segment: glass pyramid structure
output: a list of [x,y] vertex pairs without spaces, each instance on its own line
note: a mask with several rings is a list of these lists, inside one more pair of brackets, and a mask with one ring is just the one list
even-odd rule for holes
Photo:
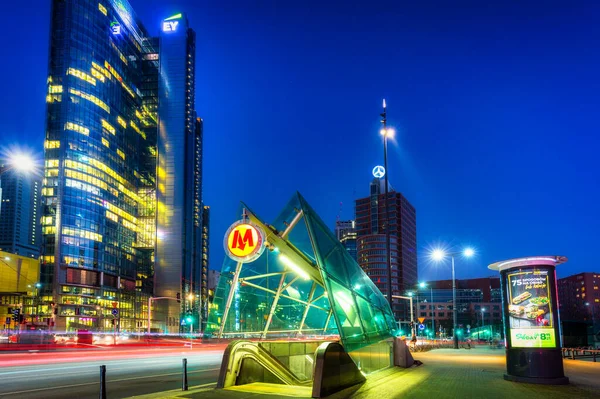
[[265,231],[267,248],[257,260],[247,263],[239,263],[226,257],[209,315],[206,331],[216,337],[259,338],[322,338],[329,335],[338,336],[347,351],[352,351],[391,337],[396,329],[396,323],[387,300],[300,194],[296,193],[273,223],[268,225],[243,203],[242,207],[250,221]]

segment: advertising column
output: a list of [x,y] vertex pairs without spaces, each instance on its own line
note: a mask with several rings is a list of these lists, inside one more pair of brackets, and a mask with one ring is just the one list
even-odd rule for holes
[[507,260],[489,265],[489,269],[500,271],[506,350],[507,373],[504,379],[520,382],[547,384],[568,384],[568,379],[564,375],[562,358],[555,271],[556,265],[566,262],[567,258],[558,256],[540,256]]

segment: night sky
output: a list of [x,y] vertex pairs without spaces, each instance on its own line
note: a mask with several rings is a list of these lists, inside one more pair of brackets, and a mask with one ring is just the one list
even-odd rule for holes
[[[265,219],[272,220],[297,189],[332,228],[339,213],[342,220],[354,217],[354,199],[367,196],[372,167],[384,161],[379,121],[382,98],[387,98],[389,123],[399,131],[389,149],[390,181],[417,209],[420,280],[450,278],[450,267],[434,265],[427,260],[427,250],[438,244],[475,246],[479,254],[475,259],[457,262],[457,278],[493,275],[487,264],[508,258],[533,255],[566,255],[571,261],[558,268],[559,277],[585,271],[600,271],[594,255],[600,238],[599,184],[600,64],[600,3],[593,1],[399,1],[386,4],[369,1],[301,1],[268,1],[130,0],[146,27],[155,35],[163,18],[184,10],[197,34],[197,111],[205,122],[204,199],[211,208],[211,268],[220,269],[223,257],[222,237],[229,224],[238,219],[238,201],[244,200]],[[3,3],[2,64],[3,94],[0,98],[0,146],[19,145],[43,154],[50,0],[35,0]]]

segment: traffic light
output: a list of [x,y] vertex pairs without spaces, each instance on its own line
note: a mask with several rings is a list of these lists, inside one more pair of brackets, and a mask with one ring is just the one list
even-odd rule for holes
[[191,313],[191,312],[188,311],[187,316],[186,314],[185,320],[187,323],[191,323],[193,321],[193,317]]

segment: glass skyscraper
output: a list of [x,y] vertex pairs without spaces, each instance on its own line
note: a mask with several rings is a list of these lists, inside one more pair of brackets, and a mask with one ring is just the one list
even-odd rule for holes
[[[157,238],[162,236],[156,224],[163,205],[172,200],[168,195],[157,201],[163,169],[156,166],[159,160],[169,157],[173,147],[163,147],[157,134],[161,108],[175,111],[181,106],[185,111],[168,117],[184,126],[194,122],[194,118],[184,118],[186,110],[193,112],[193,93],[187,93],[192,97],[191,108],[184,108],[175,98],[164,96],[163,80],[177,80],[161,64],[161,38],[150,37],[126,0],[54,0],[52,5],[45,155],[45,173],[42,190],[44,198],[42,224],[43,250],[41,275],[46,312],[52,315],[56,329],[76,329],[83,328],[134,331],[147,328],[147,300],[162,283],[154,273],[163,265],[156,262]],[[179,279],[188,263],[180,262],[170,268],[170,274],[159,276],[167,281]],[[179,324],[179,319],[170,321],[159,317],[151,327],[164,331],[167,324]],[[195,201],[198,191],[186,191],[184,198],[177,198],[177,205]],[[169,54],[169,59],[179,58],[180,63],[188,63],[187,54]],[[184,176],[176,173],[167,184],[177,184]],[[173,298],[180,295],[184,287],[172,291]],[[154,304],[162,306],[165,301]]]
[[0,251],[4,251],[19,255],[37,259],[40,255],[40,234],[41,182],[39,177],[14,169],[0,163]]
[[[154,282],[156,295],[162,297],[173,297],[181,292],[181,304],[169,300],[165,305],[166,314],[161,315],[167,324],[169,331],[178,330],[183,315],[197,316],[200,306],[202,287],[202,209],[201,186],[202,122],[197,116],[194,109],[195,89],[195,33],[189,26],[184,14],[177,14],[164,20],[161,27],[159,56],[160,64],[158,115],[158,160],[157,221],[158,237],[156,249],[155,278]],[[183,330],[198,330],[199,317],[193,317],[190,325],[187,321]]]

